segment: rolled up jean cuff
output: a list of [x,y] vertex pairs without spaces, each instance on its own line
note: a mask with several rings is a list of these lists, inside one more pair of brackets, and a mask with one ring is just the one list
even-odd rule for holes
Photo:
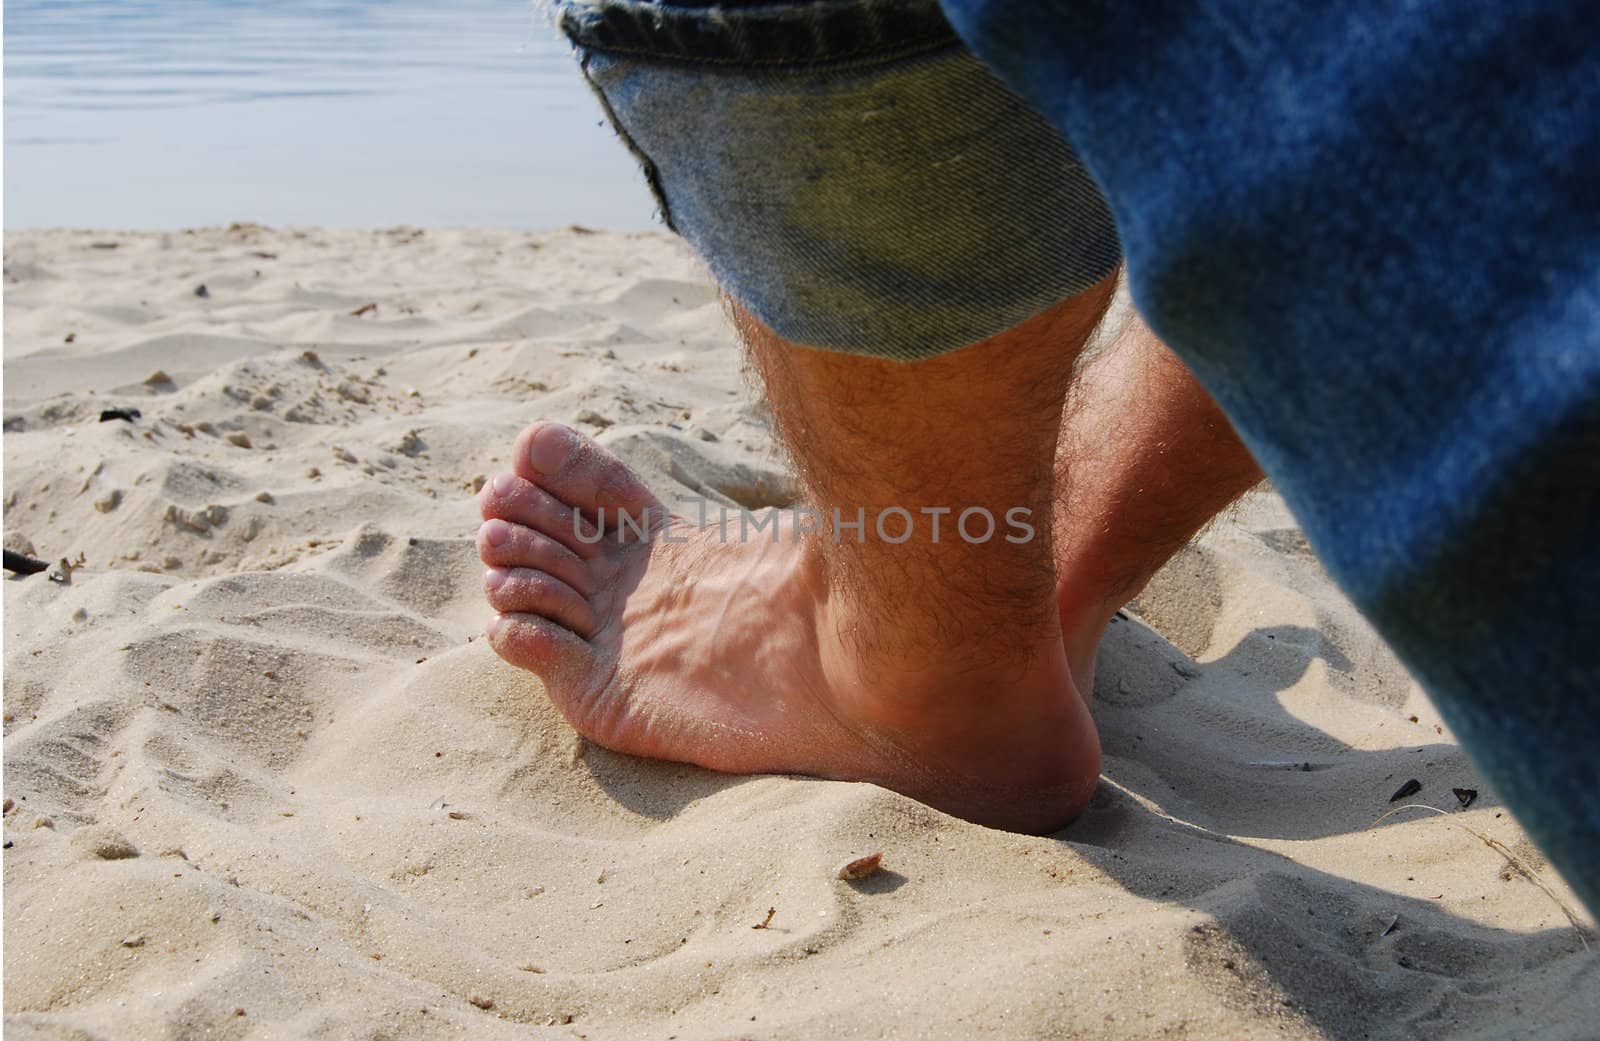
[[932,0],[851,0],[791,3],[612,0],[555,0],[557,22],[578,49],[584,71],[621,137],[639,159],[666,221],[697,250],[727,293],[777,335],[797,344],[904,361],[926,358],[992,337],[1105,279],[1120,262],[1120,247],[1106,202],[1064,139],[961,45]]

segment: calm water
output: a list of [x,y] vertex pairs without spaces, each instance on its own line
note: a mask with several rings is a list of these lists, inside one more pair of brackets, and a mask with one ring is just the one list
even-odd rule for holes
[[573,223],[631,230],[652,225],[652,202],[632,160],[605,127],[563,41],[533,13],[529,0],[177,0],[4,0],[4,218],[6,226],[177,227],[251,220],[269,224],[491,226],[535,229]]

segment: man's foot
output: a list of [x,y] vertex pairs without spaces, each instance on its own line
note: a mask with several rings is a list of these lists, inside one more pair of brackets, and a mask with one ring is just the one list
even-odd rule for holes
[[[956,636],[936,642],[881,640],[863,618],[863,605],[814,541],[784,529],[775,543],[765,531],[741,539],[733,521],[725,544],[716,528],[700,531],[674,518],[625,466],[592,441],[558,424],[534,424],[517,438],[513,471],[487,483],[480,499],[484,520],[478,539],[489,603],[498,614],[489,627],[492,646],[505,660],[540,675],[552,700],[582,735],[610,749],[738,773],[795,773],[876,783],[971,821],[1038,833],[1063,826],[1081,810],[1096,783],[1099,743],[1054,625],[1023,624],[1000,640]],[[619,530],[618,512],[653,520],[654,538]]]

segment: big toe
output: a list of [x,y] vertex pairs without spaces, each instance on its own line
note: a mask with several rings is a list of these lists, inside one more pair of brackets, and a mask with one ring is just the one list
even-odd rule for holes
[[540,422],[529,426],[517,437],[513,467],[519,476],[538,485],[565,503],[595,518],[625,514],[636,519],[647,518],[653,510],[665,514],[662,504],[627,466],[593,440],[559,423]]
[[633,516],[647,509],[661,509],[661,503],[627,465],[592,439],[558,422],[537,422],[518,434],[512,467],[519,477],[532,481],[561,501],[587,512],[623,510]]

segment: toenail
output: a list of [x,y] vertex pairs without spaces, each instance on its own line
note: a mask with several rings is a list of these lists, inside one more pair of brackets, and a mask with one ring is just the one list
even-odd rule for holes
[[511,533],[511,525],[499,520],[490,520],[484,524],[482,530],[485,541],[490,547],[499,547],[509,540]]
[[529,453],[530,461],[535,470],[544,474],[551,474],[560,470],[572,450],[573,444],[572,432],[563,426],[553,424],[544,427],[534,435]]
[[516,479],[514,475],[508,474],[499,474],[491,481],[491,486],[494,493],[502,497],[510,495],[516,489]]
[[490,568],[485,571],[484,582],[485,587],[490,593],[500,588],[505,582],[509,576],[509,571],[499,568]]
[[485,627],[486,633],[491,640],[498,636],[505,620],[503,615],[497,614],[488,621]]

